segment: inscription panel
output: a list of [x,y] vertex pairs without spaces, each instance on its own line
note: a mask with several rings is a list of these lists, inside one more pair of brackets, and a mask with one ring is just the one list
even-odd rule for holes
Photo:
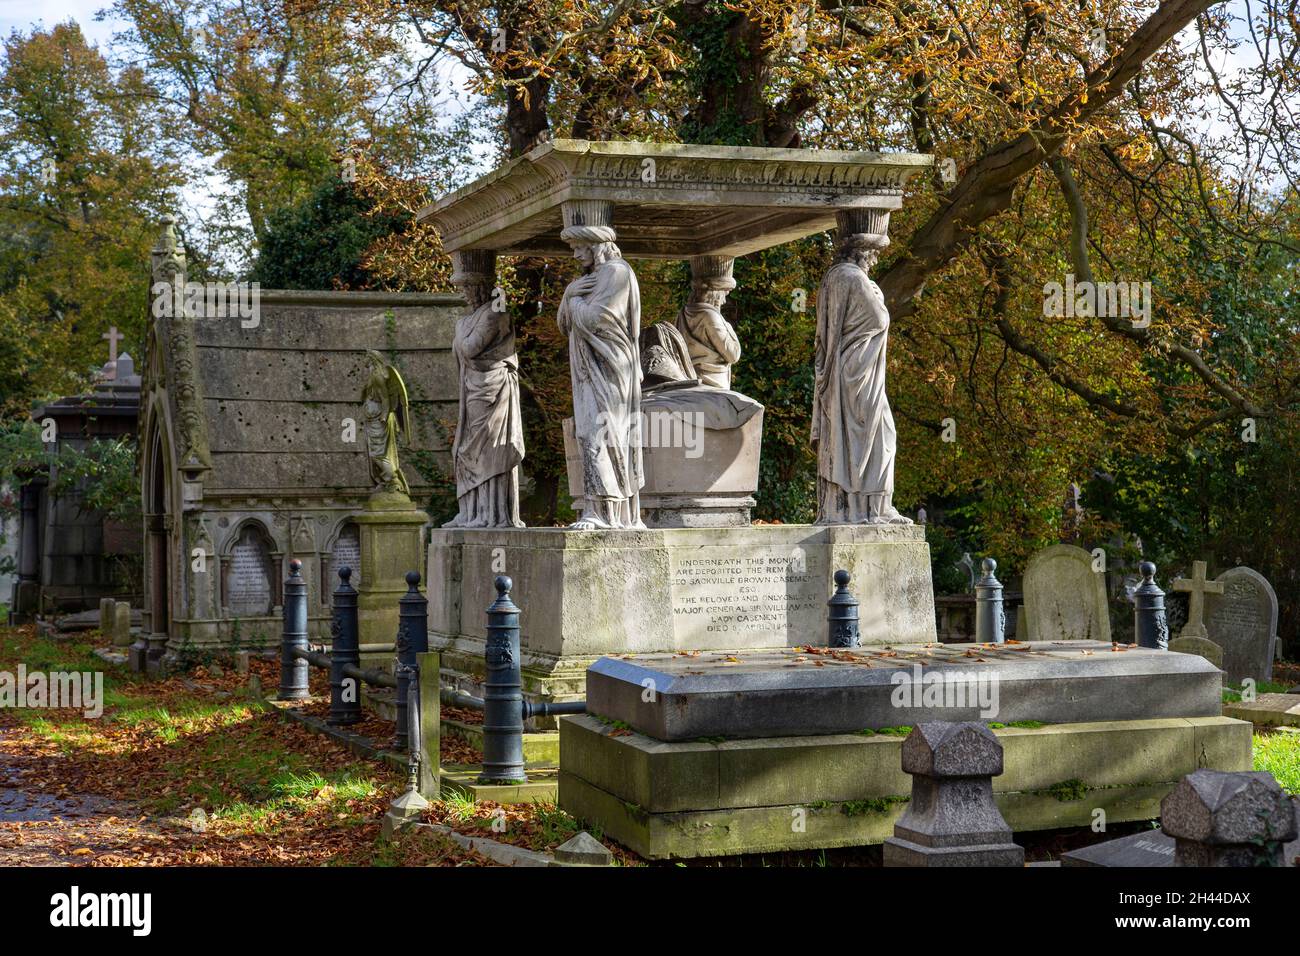
[[269,615],[272,609],[271,561],[267,547],[262,539],[253,528],[245,528],[226,562],[225,573],[226,609],[231,616],[240,617]]
[[753,645],[759,636],[780,644],[804,632],[824,610],[827,597],[825,555],[798,548],[759,549],[738,553],[735,549],[705,548],[673,555],[670,563],[672,606],[675,644],[682,648]]

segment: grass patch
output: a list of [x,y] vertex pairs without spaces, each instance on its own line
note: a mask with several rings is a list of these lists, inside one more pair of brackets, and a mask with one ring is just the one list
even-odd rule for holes
[[1285,791],[1294,795],[1300,795],[1300,733],[1283,731],[1264,733],[1256,733],[1253,738],[1253,769],[1270,772]]

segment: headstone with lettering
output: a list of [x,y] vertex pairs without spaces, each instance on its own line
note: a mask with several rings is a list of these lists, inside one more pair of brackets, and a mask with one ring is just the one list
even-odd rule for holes
[[272,613],[272,593],[271,560],[265,542],[252,527],[244,528],[225,565],[225,609],[231,617],[244,617],[265,616]]
[[1111,632],[1104,572],[1096,569],[1093,554],[1070,544],[1058,544],[1045,549],[1032,557],[1022,578],[1027,634],[1017,638],[1022,641],[1087,640],[1111,641]]
[[355,588],[359,588],[361,581],[361,559],[359,530],[355,524],[347,524],[340,531],[332,549],[330,565],[330,578],[324,591],[327,596],[339,585],[338,571],[342,568],[347,567],[352,569],[350,583]]
[[1274,590],[1264,577],[1250,567],[1235,567],[1219,575],[1216,581],[1223,586],[1223,594],[1207,594],[1205,600],[1205,625],[1209,638],[1223,648],[1223,668],[1226,681],[1236,684],[1247,678],[1263,681],[1271,680],[1277,635],[1278,603]]

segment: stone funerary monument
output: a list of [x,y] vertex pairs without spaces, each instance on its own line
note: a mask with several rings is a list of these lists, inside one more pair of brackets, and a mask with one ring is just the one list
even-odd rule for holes
[[[261,291],[250,315],[215,306],[207,294],[198,296],[195,309],[155,308],[150,321],[142,388],[139,442],[145,518],[144,626],[151,660],[188,646],[274,643],[281,630],[282,585],[290,558],[301,558],[309,595],[309,632],[328,636],[330,598],[339,566],[350,565],[362,595],[363,639],[392,641],[403,574],[423,564],[421,536],[428,517],[404,493],[422,502],[431,489],[410,464],[392,469],[387,456],[400,436],[404,451],[430,452],[446,468],[448,451],[442,424],[455,421],[456,397],[452,334],[462,301],[453,295]],[[153,252],[153,305],[186,291],[185,259],[170,221]],[[411,384],[407,423],[389,417],[389,365]]]
[[[870,274],[909,176],[932,165],[929,155],[555,140],[442,198],[419,214],[437,225],[473,311],[460,321],[456,349],[463,386],[455,465],[463,510],[451,527],[432,530],[429,551],[430,644],[443,652],[444,674],[450,681],[477,688],[485,638],[483,614],[496,573],[510,574],[525,611],[522,640],[525,693],[535,699],[581,698],[588,664],[606,654],[787,647],[821,639],[833,572],[846,568],[858,583],[863,643],[934,641],[936,624],[925,534],[892,506],[895,428],[884,390],[888,313]],[[733,258],[836,227],[839,250],[817,300],[816,398],[809,412],[810,438],[819,452],[818,524],[750,526],[761,444],[762,406],[731,389],[730,365],[743,359],[744,343],[718,311],[731,287]],[[524,449],[516,431],[518,365],[511,334],[488,301],[497,254],[576,257],[584,272],[567,287],[556,319],[569,344],[575,415],[565,428],[570,487],[581,515],[569,529],[521,528],[508,499]],[[635,260],[687,259],[692,269],[691,295],[677,315],[642,316]]]

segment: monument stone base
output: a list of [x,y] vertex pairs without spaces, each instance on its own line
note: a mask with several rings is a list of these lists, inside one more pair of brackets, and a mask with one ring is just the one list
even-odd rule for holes
[[[562,717],[559,807],[647,859],[679,859],[881,844],[892,835],[909,802],[913,779],[900,768],[904,736],[887,733],[703,740],[675,743],[660,741],[594,715]],[[1004,750],[1004,773],[992,780],[994,803],[1014,832],[1093,825],[1097,808],[1105,811],[1107,823],[1157,819],[1161,801],[1183,777],[1197,769],[1250,770],[1252,725],[1223,716],[1105,721],[994,729]]]
[[476,694],[481,686],[486,609],[495,598],[493,580],[502,573],[513,578],[512,596],[521,609],[521,651],[526,696],[534,700],[572,700],[584,697],[587,666],[601,656],[706,651],[748,651],[827,643],[826,603],[833,590],[832,575],[841,568],[853,575],[850,588],[860,602],[861,642],[874,645],[935,642],[936,630],[928,544],[920,526],[867,526],[764,525],[705,529],[680,528],[576,532],[559,529],[433,529],[428,553],[429,647],[443,651],[444,679]]
[[358,622],[360,643],[387,643],[396,640],[399,615],[398,601],[408,591],[404,576],[411,571],[419,571],[423,566],[423,530],[429,519],[425,512],[415,507],[404,494],[383,493],[371,496],[363,512],[354,519],[359,531],[361,562],[361,579],[358,586]]

